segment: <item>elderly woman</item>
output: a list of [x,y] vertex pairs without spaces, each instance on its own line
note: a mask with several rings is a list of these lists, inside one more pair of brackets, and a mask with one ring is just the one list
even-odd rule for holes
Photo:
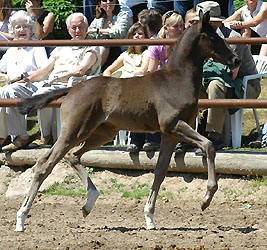
[[[37,90],[38,86],[30,84],[25,88],[20,87],[19,82],[23,78],[27,78],[27,74],[23,72],[31,72],[36,70],[42,66],[47,62],[47,55],[44,47],[10,47],[0,61],[0,66],[1,76],[6,79],[6,86],[0,88],[0,92],[1,98],[19,98],[29,96],[33,92]],[[17,147],[23,147],[27,145],[29,141],[29,137],[27,133],[27,122],[24,116],[19,114],[16,108],[6,108],[0,107],[0,147],[7,143],[6,139],[11,137],[14,138],[13,144]],[[27,12],[20,10],[15,13],[10,19],[9,28],[9,32],[14,35],[14,40],[30,40],[35,30],[35,23]],[[9,91],[10,87],[13,86],[17,85],[16,91]]]
[[[234,29],[240,29],[243,37],[267,37],[267,3],[262,1],[256,0],[245,0],[246,5],[237,10],[233,15],[224,20],[224,23]],[[263,44],[260,48],[260,45],[252,46],[252,54],[258,54],[262,55],[267,56],[267,45]]]

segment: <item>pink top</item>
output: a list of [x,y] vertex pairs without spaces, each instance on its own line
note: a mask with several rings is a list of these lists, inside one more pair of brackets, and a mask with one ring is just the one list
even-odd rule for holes
[[159,62],[160,69],[165,63],[166,63],[168,59],[166,55],[166,46],[164,45],[157,45],[155,46],[149,46],[150,58],[154,60],[158,60]]

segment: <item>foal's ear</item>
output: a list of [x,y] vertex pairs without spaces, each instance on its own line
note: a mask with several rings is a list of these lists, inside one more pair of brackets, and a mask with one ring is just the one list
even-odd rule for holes
[[205,27],[208,22],[209,24],[210,18],[210,12],[208,11],[204,14],[202,10],[200,8],[199,15],[200,19],[202,23],[202,26]]

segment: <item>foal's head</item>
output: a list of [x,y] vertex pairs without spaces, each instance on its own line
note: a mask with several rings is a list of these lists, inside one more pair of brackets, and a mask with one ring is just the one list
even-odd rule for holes
[[212,26],[210,22],[209,23],[210,17],[209,12],[204,13],[206,14],[201,13],[199,14],[200,16],[200,20],[196,27],[200,33],[199,42],[199,46],[201,50],[202,55],[206,58],[212,58],[216,61],[220,62],[227,65],[232,68],[236,67],[240,64],[240,60],[237,55],[230,47],[226,42],[226,41],[219,36],[216,32],[215,28]]

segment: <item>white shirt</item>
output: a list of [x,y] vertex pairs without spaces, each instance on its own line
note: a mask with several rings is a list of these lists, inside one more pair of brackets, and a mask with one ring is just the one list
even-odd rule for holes
[[[55,62],[54,67],[52,71],[49,76],[49,79],[54,79],[54,76],[59,76],[59,77],[66,72],[67,72],[75,68],[81,64],[86,54],[86,53],[90,52],[95,54],[97,58],[97,60],[95,64],[86,72],[86,75],[94,75],[96,71],[97,71],[101,64],[101,57],[100,53],[99,48],[98,46],[85,46],[87,47],[81,46],[69,46],[63,47],[65,46],[60,46],[55,48],[52,52],[50,56],[52,58],[54,58]],[[67,79],[66,81],[62,81],[67,84]]]
[[44,47],[10,47],[3,56],[1,60],[0,61],[0,71],[4,72],[5,73],[10,77],[12,78],[17,76],[25,72],[29,72],[34,71],[40,68],[46,64],[48,59],[46,51]]
[[[259,13],[261,8],[263,4],[263,2],[258,0],[256,10],[252,13],[252,17],[250,11],[247,5],[246,5],[242,7],[242,11],[241,16],[242,20],[247,21],[253,18]],[[259,24],[255,27],[249,27],[253,30],[259,35],[262,37],[266,37],[267,35],[267,19],[266,19],[261,23]]]

